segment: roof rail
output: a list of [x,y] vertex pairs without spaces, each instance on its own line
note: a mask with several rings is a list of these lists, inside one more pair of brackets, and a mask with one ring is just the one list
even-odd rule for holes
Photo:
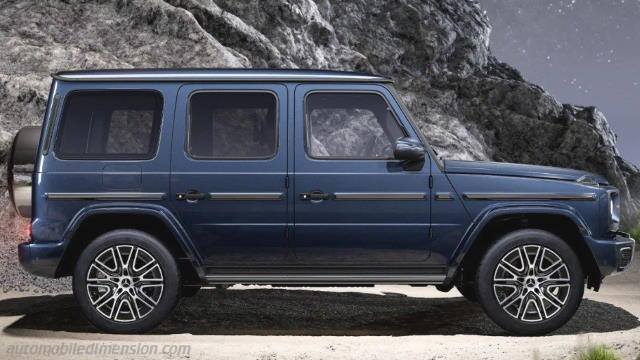
[[198,68],[194,69],[118,69],[96,70],[65,71],[52,74],[53,78],[58,80],[80,82],[121,81],[152,81],[156,82],[167,81],[212,81],[216,82],[229,81],[235,82],[240,81],[254,82],[261,81],[306,82],[392,82],[391,78],[370,73],[322,70],[284,69],[211,69]]

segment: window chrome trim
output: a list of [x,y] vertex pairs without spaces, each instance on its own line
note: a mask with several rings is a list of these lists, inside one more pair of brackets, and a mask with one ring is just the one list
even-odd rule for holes
[[282,200],[284,198],[284,194],[280,192],[256,192],[236,193],[228,192],[230,193],[214,192],[208,194],[209,196],[209,200],[218,201],[238,200],[243,201],[259,200],[272,201]]
[[166,197],[166,193],[138,192],[89,192],[85,193],[77,192],[53,192],[44,194],[45,199],[54,200],[150,200],[157,201],[162,200]]
[[464,193],[463,196],[465,200],[560,200],[583,201],[596,201],[596,193],[569,193],[565,194],[561,193],[505,193],[475,192],[473,193]]
[[[188,94],[187,99],[186,112],[185,137],[184,152],[189,159],[200,161],[248,161],[252,160],[263,161],[269,161],[275,159],[278,155],[280,151],[280,115],[281,107],[279,94],[275,91],[267,88],[263,89],[261,88],[242,90],[244,89],[213,89],[206,88],[202,89],[194,90]],[[275,107],[274,111],[275,119],[275,148],[272,154],[260,157],[255,157],[229,156],[225,157],[205,156],[195,155],[191,153],[190,143],[192,116],[192,97],[201,93],[212,94],[267,94],[272,96],[275,100]]]
[[[83,161],[107,161],[130,162],[151,161],[155,160],[160,152],[161,142],[165,124],[165,97],[163,92],[152,88],[121,88],[98,88],[76,89],[71,90],[64,94],[64,98],[58,111],[57,120],[54,125],[55,129],[52,128],[52,137],[49,146],[50,147],[48,152],[52,152],[56,160],[76,162]],[[151,93],[158,96],[160,101],[159,118],[155,134],[155,138],[150,145],[154,147],[152,152],[141,154],[102,154],[98,156],[92,155],[85,156],[64,154],[59,151],[66,112],[68,109],[71,96],[78,94],[93,93],[101,93],[111,92],[142,92]],[[153,125],[152,126],[152,136],[153,134]]]
[[414,192],[416,193],[410,192],[405,193],[397,192],[399,193],[389,192],[380,193],[350,192],[338,192],[334,194],[334,199],[339,201],[342,200],[359,200],[363,201],[376,200],[424,200],[426,197],[426,193]]
[[303,115],[303,128],[305,156],[309,159],[316,161],[339,161],[344,160],[367,161],[398,161],[393,157],[368,157],[346,156],[312,156],[310,149],[310,139],[311,131],[310,120],[307,113],[308,108],[307,104],[309,96],[320,93],[321,94],[371,94],[376,95],[384,101],[388,110],[394,118],[396,124],[407,138],[410,136],[406,128],[389,102],[384,93],[378,90],[367,89],[357,90],[342,88],[331,89],[309,90],[304,94],[302,107]]

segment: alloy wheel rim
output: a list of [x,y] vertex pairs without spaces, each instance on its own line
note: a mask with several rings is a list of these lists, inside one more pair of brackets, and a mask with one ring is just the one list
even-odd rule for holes
[[164,279],[162,269],[157,260],[147,251],[137,246],[131,245],[116,245],[105,250],[95,257],[88,270],[86,280],[86,288],[91,305],[103,316],[115,322],[131,322],[142,319],[150,314],[158,304],[162,296],[164,288]]
[[502,257],[495,270],[493,280],[493,287],[495,298],[503,310],[512,317],[525,322],[539,322],[544,321],[556,315],[564,308],[571,290],[571,277],[567,266],[563,259],[554,251],[546,247],[538,245],[525,245],[514,248]]

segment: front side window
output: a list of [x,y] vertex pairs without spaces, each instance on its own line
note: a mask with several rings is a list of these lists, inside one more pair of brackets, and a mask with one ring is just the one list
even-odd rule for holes
[[192,95],[190,99],[190,115],[187,146],[189,154],[195,158],[212,159],[264,159],[273,157],[277,149],[277,101],[274,94],[265,92],[244,92],[240,93],[226,92],[199,92]]
[[398,123],[384,98],[377,93],[329,93],[319,92],[312,93],[306,97],[306,130],[307,152],[312,158],[327,159],[393,159],[393,145],[398,138],[405,136],[405,133]]
[[85,92],[74,92],[69,95],[62,117],[56,150],[56,155],[63,159],[150,159],[156,151],[162,114],[162,98],[159,93],[150,91],[87,91]]

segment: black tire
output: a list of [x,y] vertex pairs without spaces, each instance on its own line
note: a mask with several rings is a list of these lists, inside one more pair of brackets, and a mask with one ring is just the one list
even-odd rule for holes
[[[111,333],[142,333],[154,328],[171,313],[179,298],[181,283],[180,272],[173,256],[162,243],[149,234],[138,230],[123,229],[108,232],[93,240],[80,255],[75,267],[73,279],[73,293],[83,313],[90,322],[100,330]],[[121,278],[114,275],[108,280],[102,279],[108,275],[104,270],[97,270],[94,261],[99,255],[102,268],[113,274],[122,274]],[[109,262],[109,258],[115,259],[115,254],[120,254],[121,262],[128,265],[119,267],[127,270],[110,270],[118,268],[118,264]],[[111,301],[115,307],[119,300],[122,313],[118,309],[114,317],[107,317],[107,313],[114,313],[110,309]],[[101,292],[110,302],[103,306],[102,300],[96,301]],[[141,262],[140,271],[136,273],[135,266]],[[155,306],[149,306],[144,303],[153,305],[153,300],[157,300]],[[132,261],[134,252],[136,261]],[[89,274],[93,280],[88,280]],[[154,273],[155,279],[150,278]],[[152,275],[146,275],[150,271]],[[157,286],[161,283],[162,287]]]
[[464,283],[459,283],[455,285],[456,289],[462,294],[464,298],[471,302],[477,302],[478,300],[474,283],[466,282]]
[[[573,316],[580,304],[584,293],[584,276],[578,257],[569,245],[554,234],[542,230],[527,229],[516,231],[505,235],[489,248],[479,264],[476,280],[478,300],[490,318],[498,325],[509,332],[519,335],[542,335],[560,328]],[[522,272],[514,270],[520,266],[504,267],[505,262],[513,260],[512,264],[522,263]],[[509,285],[514,283],[510,277],[517,278],[521,286]],[[536,248],[541,252],[538,258]],[[539,266],[535,259],[541,259]],[[507,276],[507,282],[502,281]],[[558,259],[564,263],[557,263]]]
[[183,286],[181,291],[181,295],[182,297],[186,297],[188,298],[196,296],[199,291],[200,291],[201,287],[199,286]]

